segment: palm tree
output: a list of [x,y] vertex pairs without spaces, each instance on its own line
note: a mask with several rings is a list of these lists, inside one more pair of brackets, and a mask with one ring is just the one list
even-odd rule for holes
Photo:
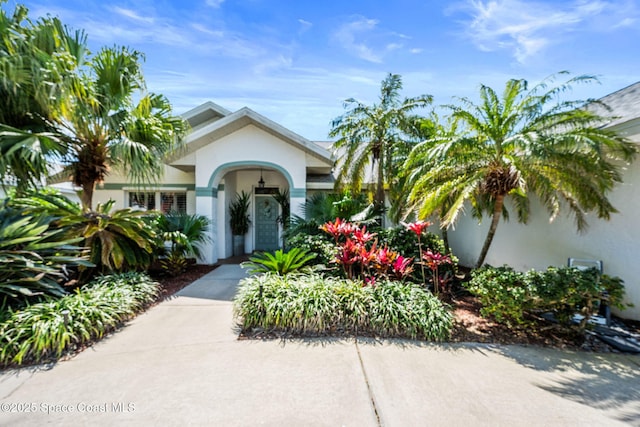
[[18,6],[12,17],[0,11],[0,94],[5,96],[8,107],[0,111],[0,178],[15,176],[20,189],[38,184],[51,172],[49,163],[61,163],[65,169],[55,177],[70,180],[82,189],[81,200],[85,211],[91,210],[95,186],[107,176],[112,168],[118,168],[135,183],[148,183],[157,179],[164,170],[163,158],[179,147],[187,126],[185,121],[172,115],[170,102],[161,95],[147,93],[141,67],[142,53],[123,47],[103,48],[87,62],[86,57],[86,37],[82,31],[70,32],[57,18],[46,18],[33,24],[28,20],[26,7]]
[[407,143],[402,140],[402,130],[413,118],[409,113],[416,109],[426,106],[433,101],[431,95],[421,95],[417,97],[400,99],[400,91],[402,87],[401,75],[389,74],[381,83],[380,103],[369,106],[351,98],[344,101],[345,113],[333,120],[329,137],[338,137],[333,146],[340,168],[337,178],[337,187],[349,186],[354,193],[360,192],[368,165],[375,171],[376,179],[374,200],[378,208],[383,208],[385,201],[385,184],[389,183],[394,175],[394,167],[398,165],[397,156],[402,153]]
[[65,147],[54,133],[53,123],[57,112],[65,108],[69,86],[73,83],[79,67],[84,64],[87,53],[86,36],[83,31],[72,31],[63,25],[59,19],[50,17],[42,18],[35,22],[29,21],[27,8],[19,4],[11,14],[0,7],[0,96],[2,103],[0,110],[0,178],[4,184],[6,178],[16,178],[19,191],[41,183],[48,173],[50,161],[65,152]]
[[574,77],[561,84],[553,85],[556,76],[551,76],[529,90],[527,81],[512,79],[507,82],[501,97],[492,89],[484,85],[480,86],[480,103],[476,104],[466,98],[460,99],[460,106],[448,106],[452,111],[452,117],[461,130],[450,135],[426,141],[415,148],[408,165],[417,164],[417,158],[429,166],[428,170],[416,179],[410,195],[410,200],[419,201],[420,217],[426,217],[442,208],[442,223],[445,227],[455,222],[467,201],[472,202],[474,216],[481,218],[486,213],[491,216],[491,223],[476,266],[483,264],[501,217],[509,218],[504,202],[507,197],[511,198],[520,222],[526,223],[530,212],[529,197],[533,195],[540,199],[553,220],[564,207],[574,216],[579,233],[587,228],[586,212],[594,212],[599,218],[608,219],[616,210],[606,196],[615,184],[622,181],[620,161],[630,162],[638,151],[634,144],[613,132],[602,128],[607,118],[598,115],[579,101],[559,101],[559,94],[571,88],[573,84],[595,82],[596,78],[589,76]]
[[63,161],[65,166],[62,176],[67,173],[74,184],[82,188],[81,199],[84,210],[91,210],[93,194],[97,183],[102,182],[112,169],[116,168],[123,172],[135,183],[149,183],[160,177],[164,169],[164,157],[179,147],[186,130],[186,122],[172,115],[170,102],[161,95],[146,93],[140,62],[142,56],[139,52],[122,48],[103,48],[91,61],[88,75],[82,80],[84,84],[76,86],[72,96],[72,106],[64,111],[58,123],[58,129],[61,134],[68,135],[65,139],[68,151]]
[[[457,135],[458,131],[457,123],[450,116],[443,122],[436,113],[432,112],[428,118],[421,119],[419,124],[413,127],[413,135],[424,142],[416,144],[407,157],[399,173],[398,181],[402,184],[392,207],[392,214],[396,221],[406,220],[410,216],[426,217],[436,213],[441,225],[445,222],[443,218],[452,202],[451,198],[444,199],[442,205],[434,211],[430,211],[428,215],[420,209],[423,200],[419,192],[414,190],[419,182],[421,182],[431,169],[437,166],[439,160],[425,155],[441,141],[445,141]],[[448,236],[448,226],[442,226],[441,230],[446,252],[450,251]]]

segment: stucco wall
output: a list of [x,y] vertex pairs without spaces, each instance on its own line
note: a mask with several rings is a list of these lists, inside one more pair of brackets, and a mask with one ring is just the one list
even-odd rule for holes
[[[196,209],[195,202],[195,194],[194,190],[195,184],[195,172],[186,172],[170,166],[165,166],[163,178],[157,183],[150,183],[147,188],[156,190],[176,188],[183,188],[187,189],[187,213],[195,213]],[[94,194],[93,202],[94,206],[99,202],[103,203],[109,200],[110,198],[116,201],[114,208],[119,209],[127,207],[127,200],[125,188],[129,189],[134,187],[125,176],[113,170],[109,175],[103,185],[98,185]]]
[[291,177],[294,188],[304,188],[306,184],[306,158],[304,152],[253,125],[248,125],[198,150],[196,158],[196,187],[207,187],[213,172],[222,166],[231,164],[246,165],[265,163],[273,164],[283,170],[287,170]]
[[[599,220],[594,214],[589,216],[589,230],[583,234],[577,233],[573,220],[565,216],[558,217],[553,223],[549,223],[547,211],[536,201],[531,205],[532,213],[529,223],[525,225],[518,223],[514,214],[510,222],[500,223],[485,262],[495,266],[506,264],[523,271],[533,268],[541,269],[551,265],[557,266],[566,265],[568,257],[603,260],[605,273],[621,277],[625,282],[627,300],[636,306],[619,313],[624,317],[640,320],[640,229],[638,218],[640,211],[640,164],[633,164],[624,175],[624,183],[611,192],[610,201],[620,212],[613,215],[610,221]],[[459,220],[454,230],[449,233],[451,247],[463,265],[473,265],[479,254],[490,222],[489,218],[485,218],[480,226],[470,215],[466,215]]]

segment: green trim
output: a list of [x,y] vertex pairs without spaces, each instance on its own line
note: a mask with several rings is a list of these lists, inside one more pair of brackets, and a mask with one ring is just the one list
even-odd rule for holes
[[224,191],[225,189],[225,185],[223,184],[219,184],[217,190],[218,191]]
[[217,175],[221,172],[227,169],[235,167],[250,166],[257,166],[266,167],[274,169],[278,171],[285,177],[289,184],[289,188],[293,188],[293,180],[291,176],[288,171],[281,166],[274,163],[269,162],[255,161],[238,161],[226,163],[221,165],[213,171],[208,182],[208,187],[211,188],[213,187],[213,183]]
[[102,186],[98,185],[95,190],[122,190],[127,187],[134,188],[140,188],[141,191],[149,189],[154,190],[169,190],[179,188],[184,189],[185,187],[187,191],[195,191],[196,189],[195,184],[153,184],[149,183],[145,184],[119,183],[106,183]]
[[293,198],[306,198],[306,189],[304,188],[293,188],[291,189],[290,190],[290,197]]
[[195,189],[196,197],[215,197],[215,196],[210,188],[202,187],[196,187]]

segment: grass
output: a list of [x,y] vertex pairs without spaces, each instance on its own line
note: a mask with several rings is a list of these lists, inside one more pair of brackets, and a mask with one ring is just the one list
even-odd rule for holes
[[0,325],[0,366],[6,366],[39,363],[58,359],[66,353],[71,352],[114,330],[143,309],[156,299],[159,289],[158,284],[142,273],[123,273],[98,278],[75,293],[59,298],[31,305],[17,311],[9,312]]
[[428,291],[418,285],[395,282],[382,282],[374,286],[362,286],[362,282],[322,277],[318,275],[302,275],[294,274],[283,276],[264,274],[246,279],[241,282],[234,303],[234,311],[245,331],[257,327],[281,330],[296,334],[314,334],[337,333],[360,334],[384,337],[402,337],[435,341],[446,340],[450,334],[453,318],[448,308]]

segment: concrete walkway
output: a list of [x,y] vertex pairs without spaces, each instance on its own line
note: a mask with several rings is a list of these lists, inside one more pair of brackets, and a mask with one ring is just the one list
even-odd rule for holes
[[232,317],[232,300],[238,280],[245,275],[237,265],[224,265],[181,291],[177,297],[145,312],[119,332],[68,361],[61,362],[51,368],[27,369],[0,373],[0,425],[79,425],[343,426],[579,426],[640,425],[640,359],[636,356],[587,354],[508,346],[466,345],[433,345],[401,340],[336,340],[238,341]]

